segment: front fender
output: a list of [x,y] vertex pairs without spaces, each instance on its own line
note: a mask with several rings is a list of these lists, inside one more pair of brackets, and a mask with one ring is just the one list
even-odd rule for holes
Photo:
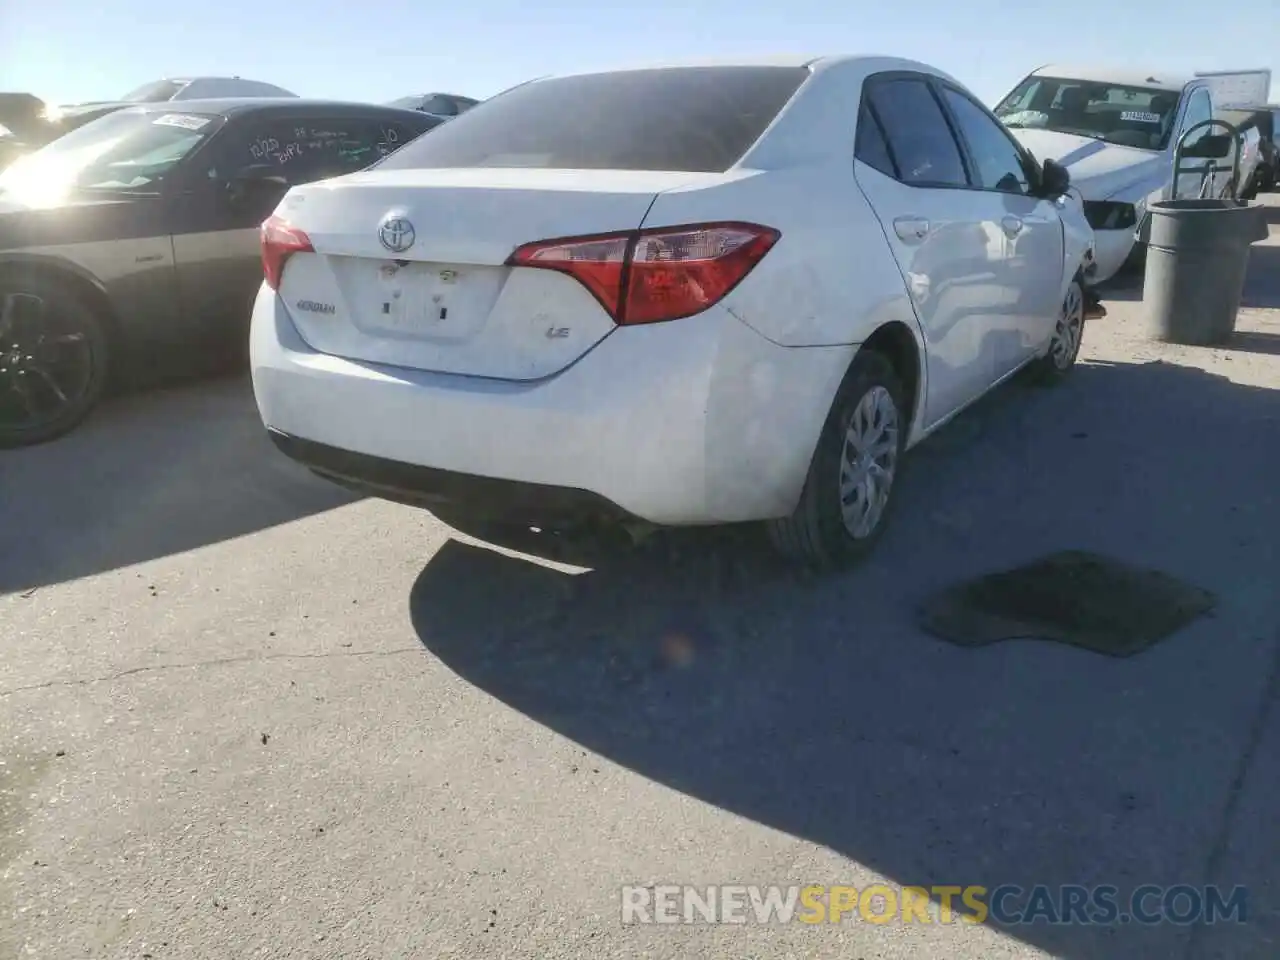
[[1095,235],[1084,213],[1083,198],[1079,190],[1072,187],[1059,203],[1059,214],[1063,231],[1063,273],[1061,294],[1065,294],[1066,286],[1078,272],[1082,273],[1087,283],[1094,271]]
[[1076,184],[1083,199],[1094,201],[1107,201],[1132,204],[1135,208],[1139,221],[1149,204],[1168,198],[1172,185],[1172,162],[1170,157],[1159,163],[1147,163],[1132,168],[1116,170],[1108,174],[1082,180]]
[[136,335],[159,332],[167,334],[180,328],[172,320],[178,300],[178,293],[171,237],[163,236],[123,240],[103,240],[0,252],[0,268],[34,268],[72,278],[94,297],[125,340],[132,341]]
[[70,259],[56,254],[46,253],[33,253],[18,251],[2,251],[0,255],[0,270],[19,270],[24,267],[70,274],[92,287],[104,298],[109,299],[108,289],[98,276],[90,270]]
[[1147,201],[1157,201],[1167,194],[1172,184],[1172,167],[1167,170],[1158,172],[1147,172],[1123,183],[1106,193],[1101,199],[1137,204]]

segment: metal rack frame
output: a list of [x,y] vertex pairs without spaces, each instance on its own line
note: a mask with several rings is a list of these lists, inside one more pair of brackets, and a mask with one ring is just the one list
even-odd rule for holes
[[[1173,171],[1170,200],[1178,199],[1178,187],[1181,174],[1199,169],[1203,177],[1200,192],[1200,198],[1205,198],[1205,192],[1212,183],[1212,175],[1221,172],[1232,172],[1232,192],[1240,190],[1239,177],[1239,169],[1242,140],[1239,129],[1234,125],[1219,119],[1209,119],[1195,124],[1182,133],[1175,145]],[[1222,128],[1233,140],[1234,148],[1231,153],[1232,161],[1230,166],[1220,165],[1213,158],[1191,158],[1205,160],[1205,166],[1192,168],[1183,164],[1183,153],[1189,137],[1195,132],[1212,127]]]

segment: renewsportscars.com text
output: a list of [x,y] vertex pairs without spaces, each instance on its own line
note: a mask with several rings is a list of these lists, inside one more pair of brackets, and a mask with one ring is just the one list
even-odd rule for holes
[[903,923],[986,923],[1004,926],[1031,924],[1070,925],[1241,923],[1247,920],[1248,890],[1240,887],[1142,885],[1125,894],[1116,886],[1039,885],[1027,888],[1014,885],[987,886],[895,886],[876,884],[861,888],[846,886],[661,885],[623,887],[620,895],[623,924],[833,924],[855,922],[878,924]]

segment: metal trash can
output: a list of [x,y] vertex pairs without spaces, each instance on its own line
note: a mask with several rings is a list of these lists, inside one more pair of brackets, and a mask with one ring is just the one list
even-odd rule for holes
[[1186,199],[1152,203],[1140,226],[1137,237],[1148,245],[1143,289],[1149,327],[1155,339],[1176,344],[1207,346],[1223,343],[1234,331],[1252,243],[1268,238],[1264,206],[1236,200]]

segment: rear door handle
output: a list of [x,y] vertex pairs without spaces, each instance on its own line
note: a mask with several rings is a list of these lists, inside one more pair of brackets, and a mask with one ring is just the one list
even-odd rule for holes
[[905,216],[894,219],[894,229],[901,240],[909,242],[917,242],[924,239],[930,231],[930,225],[928,220],[922,218],[910,216]]
[[1014,237],[1022,231],[1024,225],[1022,220],[1016,217],[1010,216],[1006,216],[1001,220],[1002,227],[1005,233],[1010,237]]

